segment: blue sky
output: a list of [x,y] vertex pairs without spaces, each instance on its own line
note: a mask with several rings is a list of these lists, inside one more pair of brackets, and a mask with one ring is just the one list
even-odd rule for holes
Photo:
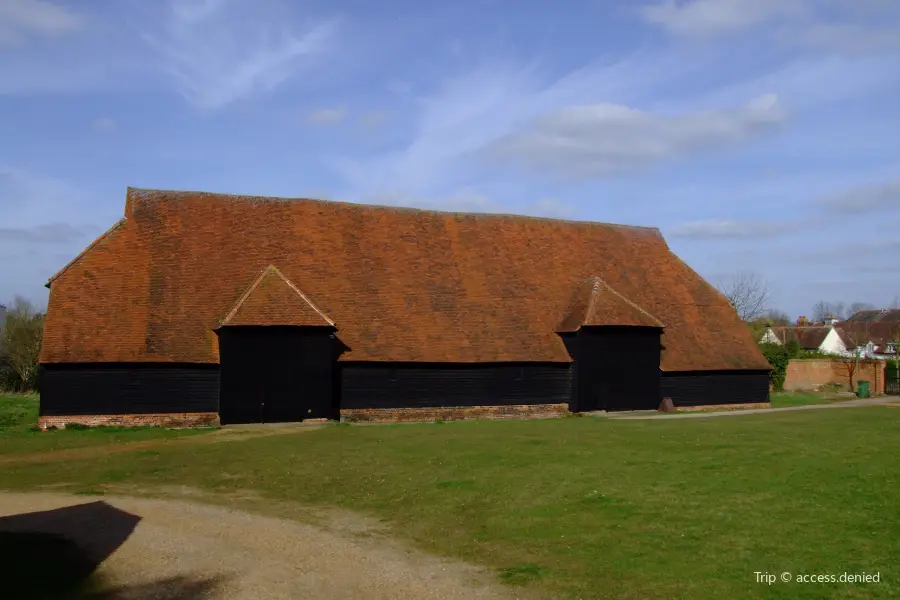
[[807,315],[818,300],[890,304],[900,293],[900,4],[894,0],[809,0],[571,1],[564,4],[530,1],[469,0],[456,3],[256,0],[91,0],[0,0],[0,303],[18,293],[43,304],[47,279],[122,215],[126,186],[329,199],[453,210],[508,212],[659,227],[676,253],[714,283],[741,271],[754,271],[769,282],[772,308]]

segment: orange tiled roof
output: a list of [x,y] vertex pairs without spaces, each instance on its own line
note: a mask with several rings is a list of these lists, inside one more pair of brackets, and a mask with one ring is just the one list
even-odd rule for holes
[[749,332],[724,297],[672,253],[657,229],[514,216],[438,212],[322,201],[128,189],[125,219],[52,279],[42,354],[43,363],[168,361],[194,363],[218,363],[217,327],[267,265],[277,265],[280,272],[338,327],[338,336],[349,349],[340,360],[446,362],[570,361],[556,328],[567,311],[575,285],[597,276],[620,295],[664,323],[662,369],[670,371],[769,368]]

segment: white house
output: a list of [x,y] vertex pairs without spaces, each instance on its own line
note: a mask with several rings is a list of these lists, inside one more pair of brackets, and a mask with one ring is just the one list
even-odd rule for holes
[[802,326],[798,327],[767,327],[765,332],[760,341],[764,343],[772,343],[783,345],[796,340],[801,349],[807,351],[816,351],[827,354],[842,355],[848,354],[847,341],[838,328],[831,326]]

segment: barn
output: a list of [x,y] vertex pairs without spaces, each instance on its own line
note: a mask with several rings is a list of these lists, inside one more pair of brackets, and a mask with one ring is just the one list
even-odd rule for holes
[[768,364],[728,301],[670,250],[658,229],[519,216],[458,213],[321,201],[128,188],[124,217],[52,277],[42,346],[41,424],[221,424],[332,419],[375,421],[558,416],[579,411],[654,409],[667,396],[678,406],[768,403]]

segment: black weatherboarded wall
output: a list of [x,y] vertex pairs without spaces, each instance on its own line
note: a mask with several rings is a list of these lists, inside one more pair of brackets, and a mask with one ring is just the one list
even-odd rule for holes
[[495,363],[473,364],[445,363],[439,364],[395,363],[341,363],[341,409],[438,407],[445,406],[489,406],[569,403],[571,391],[570,363]]
[[155,413],[218,412],[219,380],[219,365],[208,365],[165,363],[87,363],[83,364],[43,364],[40,406],[40,416],[151,414]]
[[663,396],[671,397],[675,406],[693,406],[750,403],[764,403],[769,401],[769,373],[765,371],[699,371],[697,372],[680,372],[664,373],[661,384]]

